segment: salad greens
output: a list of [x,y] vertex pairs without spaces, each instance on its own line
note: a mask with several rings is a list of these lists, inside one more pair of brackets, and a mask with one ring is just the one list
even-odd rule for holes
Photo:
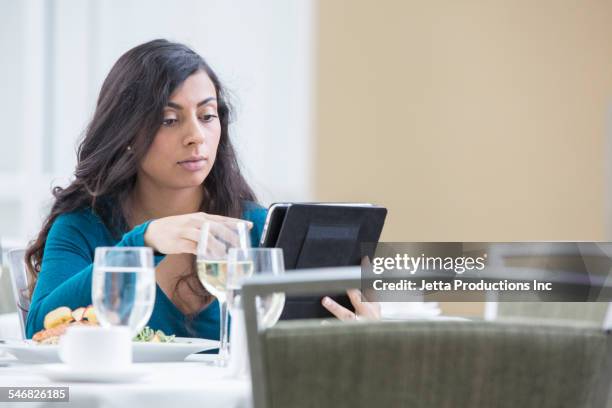
[[159,330],[155,331],[148,326],[146,326],[137,334],[133,340],[137,342],[150,342],[167,343],[174,342],[175,335],[166,335],[163,331]]

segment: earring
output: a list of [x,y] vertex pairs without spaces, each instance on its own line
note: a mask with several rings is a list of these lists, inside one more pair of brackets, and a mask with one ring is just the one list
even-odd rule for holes
[[126,149],[128,152],[131,152],[132,148],[129,144]]

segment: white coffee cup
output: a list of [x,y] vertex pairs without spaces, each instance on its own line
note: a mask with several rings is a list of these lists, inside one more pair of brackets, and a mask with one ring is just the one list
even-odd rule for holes
[[126,327],[111,327],[73,326],[68,328],[66,332],[61,338],[59,344],[59,356],[62,361],[71,367],[77,369],[87,369],[110,370],[127,368],[132,362],[132,342],[130,330]]

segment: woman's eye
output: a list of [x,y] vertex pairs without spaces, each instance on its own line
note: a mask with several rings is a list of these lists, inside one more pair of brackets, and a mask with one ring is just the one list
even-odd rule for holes
[[205,122],[209,122],[213,120],[215,119],[213,118],[217,118],[217,115],[211,114],[201,115],[201,120],[203,120]]
[[162,121],[162,124],[165,126],[171,126],[177,122],[177,119],[173,118],[167,118]]

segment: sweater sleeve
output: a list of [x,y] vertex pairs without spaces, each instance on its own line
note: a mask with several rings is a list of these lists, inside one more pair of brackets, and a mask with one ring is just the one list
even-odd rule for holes
[[252,202],[245,202],[245,208],[242,218],[253,222],[253,227],[250,232],[250,236],[251,242],[252,247],[258,247],[259,245],[265,222],[267,215],[267,210],[266,208]]
[[[35,333],[43,328],[43,321],[47,313],[61,306],[67,306],[73,309],[92,304],[91,292],[94,245],[91,238],[96,232],[97,228],[84,217],[74,214],[64,214],[56,219],[50,230],[46,241],[41,269],[36,284],[27,318],[26,331],[27,338],[31,338]],[[124,235],[115,246],[144,246],[144,234],[148,226],[149,221],[136,227]]]

